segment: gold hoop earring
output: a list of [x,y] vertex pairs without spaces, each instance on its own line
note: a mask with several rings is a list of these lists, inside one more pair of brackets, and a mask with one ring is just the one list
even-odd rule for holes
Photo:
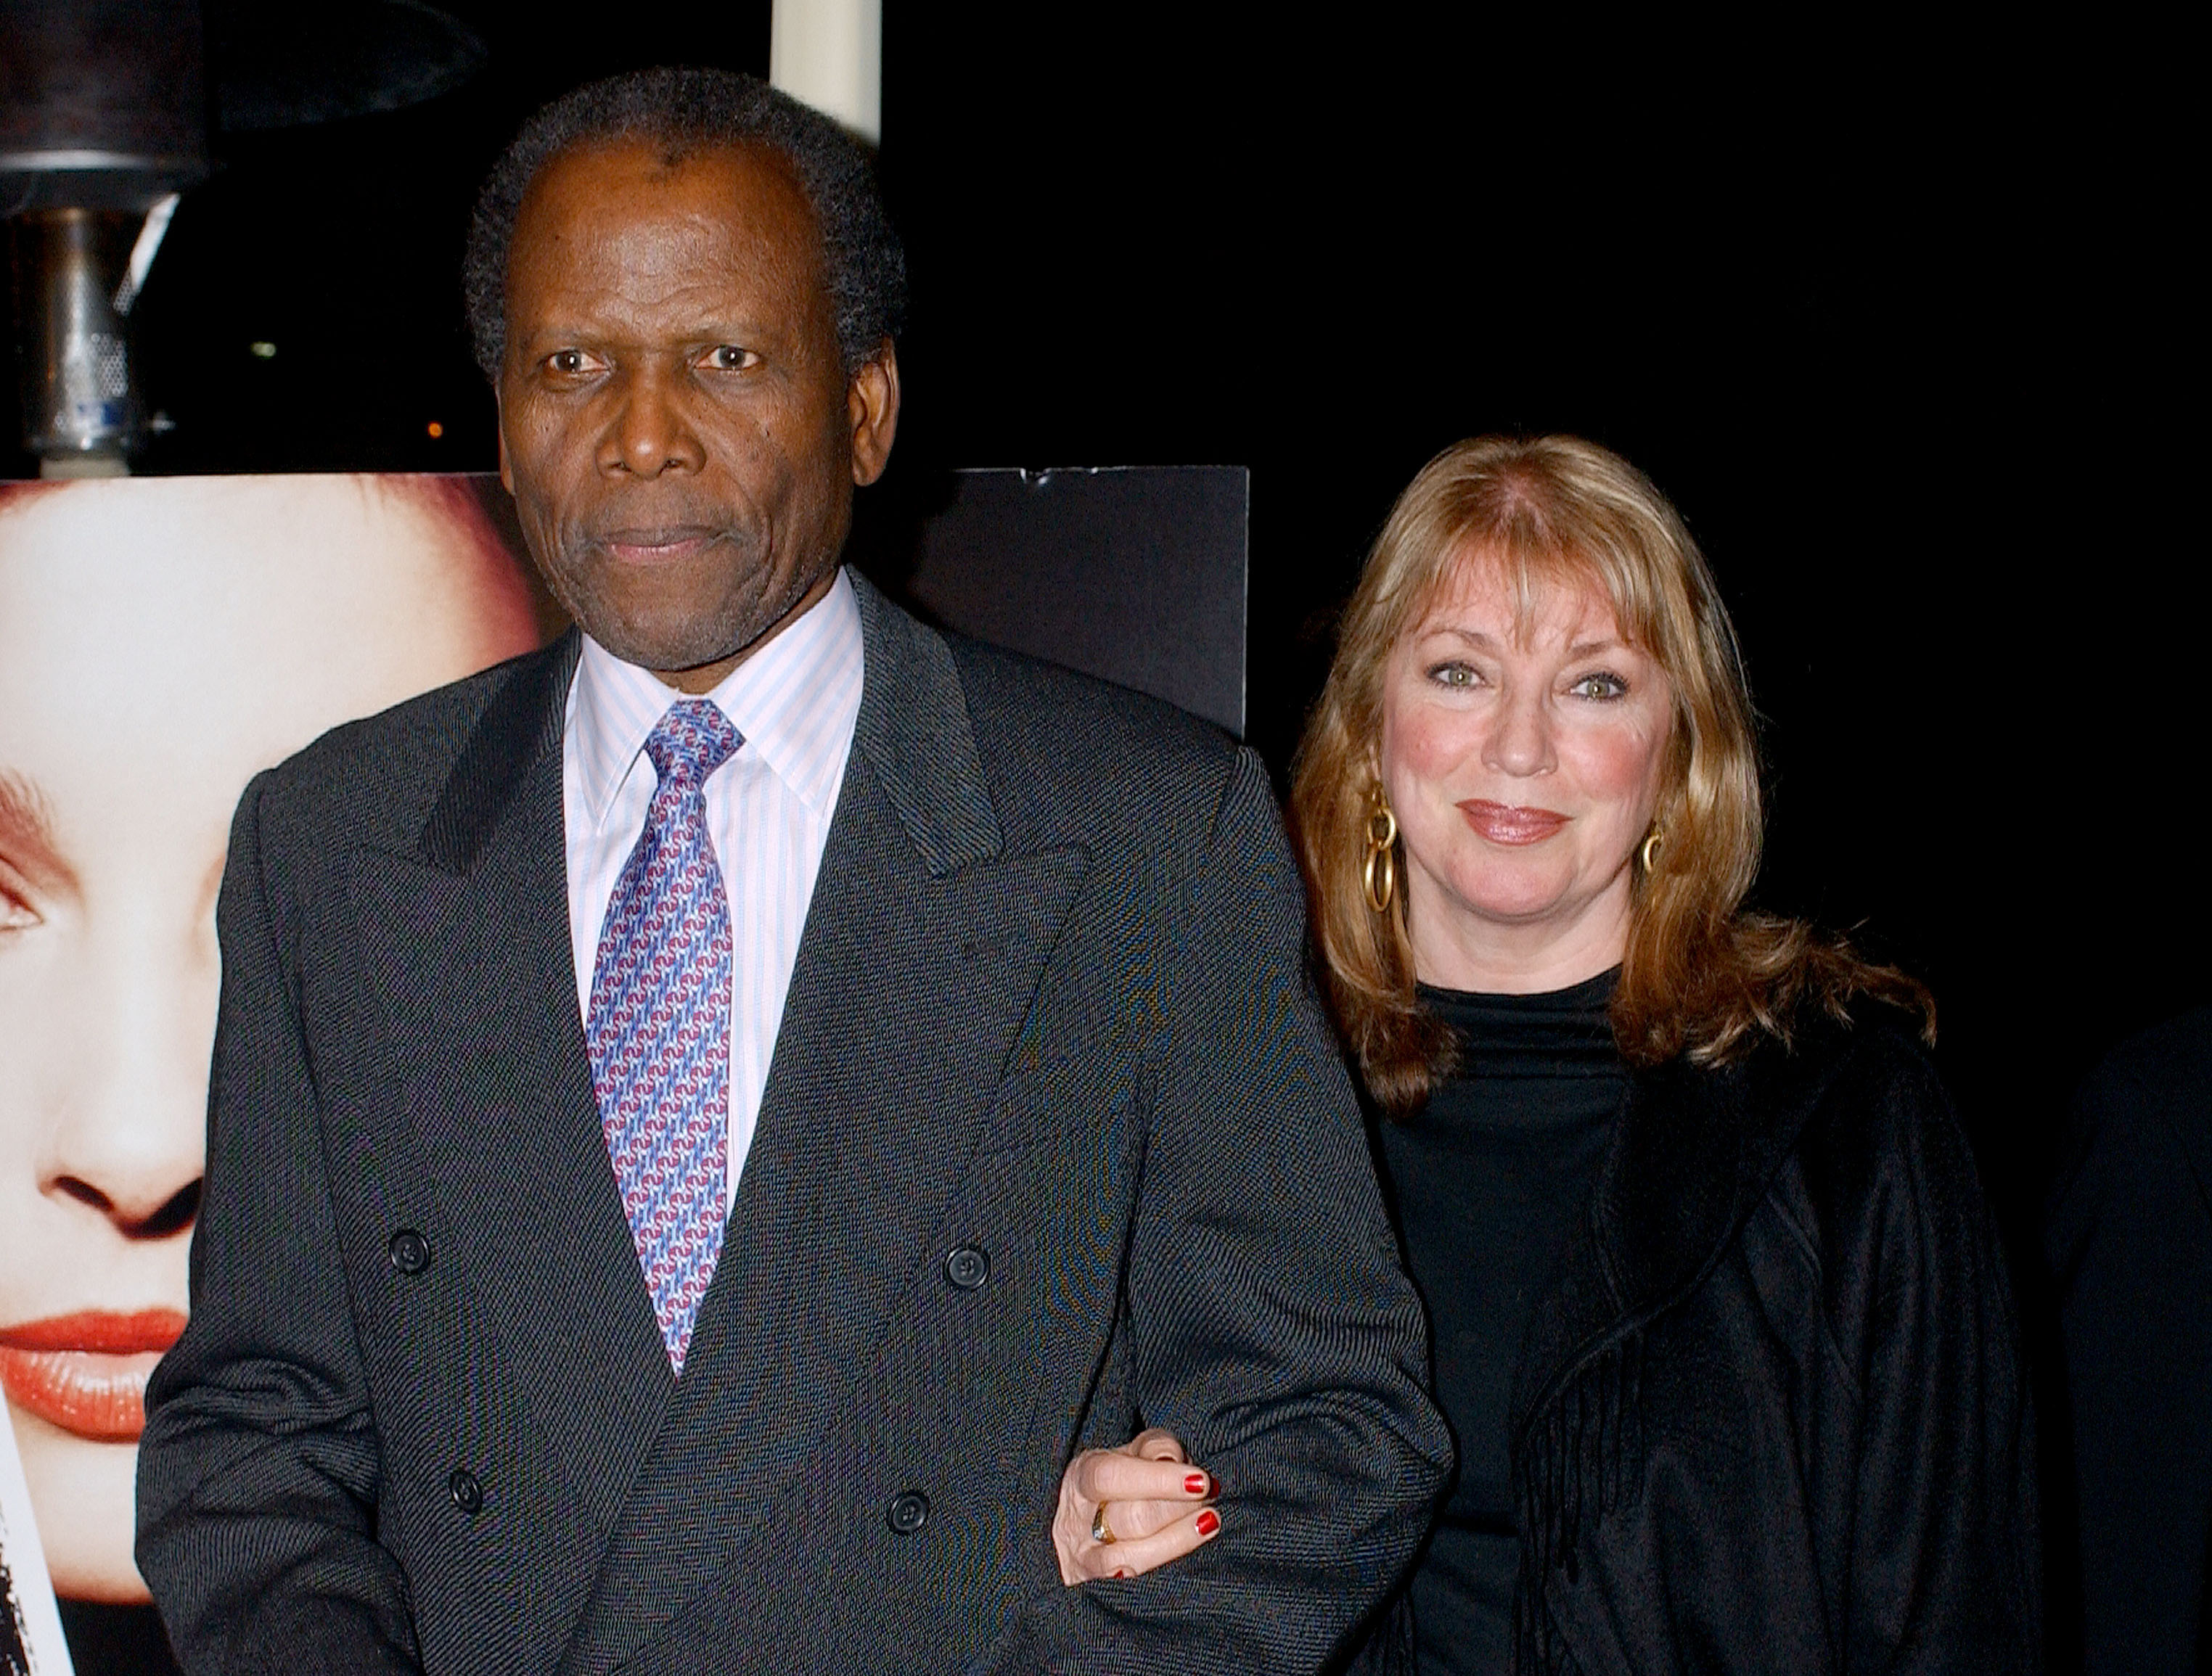
[[1369,906],[1377,915],[1388,914],[1394,900],[1395,879],[1395,847],[1398,835],[1395,815],[1379,783],[1371,788],[1365,857],[1362,871],[1363,887]]
[[1663,852],[1665,839],[1663,829],[1656,827],[1640,846],[1638,855],[1642,871],[1647,877],[1655,871],[1656,859]]

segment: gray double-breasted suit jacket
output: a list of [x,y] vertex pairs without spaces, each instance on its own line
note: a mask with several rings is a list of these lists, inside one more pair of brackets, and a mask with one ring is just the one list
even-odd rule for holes
[[[604,1145],[578,1010],[567,918],[560,738],[574,639],[335,732],[252,785],[238,812],[219,914],[225,962],[190,1328],[155,1378],[142,1454],[139,1558],[187,1667],[196,1672],[1224,1672],[1326,1668],[1410,1560],[1449,1457],[1445,1431],[1421,1389],[1425,1327],[1385,1221],[1352,1097],[1304,974],[1300,894],[1262,771],[1249,753],[1163,705],[927,629],[862,585],[865,695],[749,1157],[683,1376],[672,1378]],[[1224,1485],[1222,1535],[1180,1566],[1135,1581],[1062,1589],[1048,1537],[1058,1476],[1079,1446],[1122,1442],[1141,1424],[1172,1427]]]

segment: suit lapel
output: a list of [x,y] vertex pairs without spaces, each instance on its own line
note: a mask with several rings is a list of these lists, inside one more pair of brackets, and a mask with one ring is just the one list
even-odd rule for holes
[[859,582],[867,665],[855,738],[798,956],[755,1138],[683,1376],[604,1558],[597,1592],[563,1667],[578,1673],[609,1670],[675,1618],[754,1535],[837,1417],[852,1410],[905,1293],[933,1256],[938,1219],[962,1170],[1086,859],[1076,850],[1006,854],[952,659],[945,644]]
[[537,1456],[562,1460],[599,1529],[613,1525],[625,1486],[655,1429],[672,1382],[604,1143],[580,1017],[568,923],[560,731],[577,647],[573,635],[522,668],[490,704],[459,759],[414,856],[362,851],[352,857],[352,892],[370,962],[395,1017],[393,1030],[409,1118],[448,1233],[467,1250],[472,1283],[465,1303],[471,1343],[498,1345],[490,1364],[521,1394]]

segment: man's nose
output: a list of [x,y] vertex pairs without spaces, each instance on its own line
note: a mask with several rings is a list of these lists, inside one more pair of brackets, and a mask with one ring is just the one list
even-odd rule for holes
[[40,1172],[42,1191],[76,1200],[99,1212],[129,1238],[163,1238],[189,1228],[197,1212],[204,1165],[207,1082],[214,981],[212,972],[179,971],[176,962],[148,959],[142,956],[118,972],[109,962],[110,981],[89,986],[90,1009],[77,1018],[78,1063],[60,1102],[60,1117]]
[[1546,773],[1556,766],[1549,713],[1542,690],[1516,683],[1503,696],[1484,748],[1484,761],[1487,766],[1510,775],[1525,776]]
[[631,372],[617,387],[617,409],[602,450],[600,465],[603,471],[652,478],[671,470],[696,472],[704,466],[705,451],[690,420],[682,374],[648,366]]

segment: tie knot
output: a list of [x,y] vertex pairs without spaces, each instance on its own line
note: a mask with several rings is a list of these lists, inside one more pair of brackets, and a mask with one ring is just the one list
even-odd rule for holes
[[648,735],[644,747],[663,785],[673,780],[702,785],[743,743],[741,736],[716,705],[707,700],[687,700],[672,706]]

